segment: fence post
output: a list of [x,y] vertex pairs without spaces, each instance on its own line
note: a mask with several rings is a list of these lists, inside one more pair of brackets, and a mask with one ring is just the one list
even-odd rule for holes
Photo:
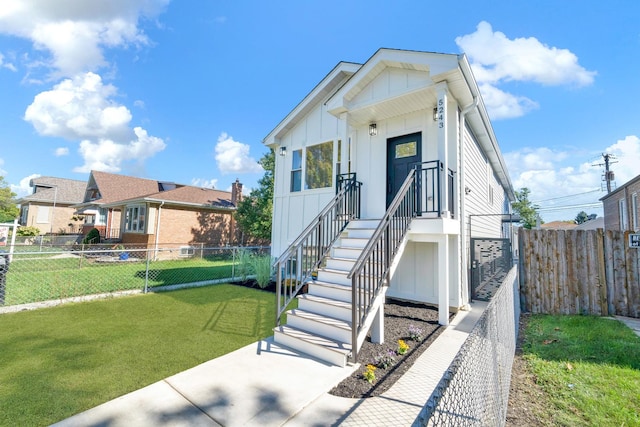
[[232,281],[235,281],[235,262],[236,247],[232,247],[232,272],[231,277],[232,275]]
[[148,281],[149,271],[150,259],[150,255],[149,251],[147,251],[147,255],[145,275],[145,279],[144,292],[145,294],[148,293]]

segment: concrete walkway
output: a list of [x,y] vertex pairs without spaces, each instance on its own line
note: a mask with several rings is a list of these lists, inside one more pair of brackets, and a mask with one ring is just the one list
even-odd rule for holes
[[421,356],[407,373],[389,390],[381,396],[365,399],[350,399],[331,396],[328,392],[357,369],[359,365],[342,368],[328,365],[275,344],[271,338],[260,341],[118,398],[55,424],[55,426],[128,426],[325,426],[335,425],[354,426],[366,426],[411,425],[488,303],[474,302],[470,311],[459,312],[450,324]]
[[627,317],[621,316],[614,316],[614,318],[620,321],[626,325],[630,328],[639,336],[640,336],[640,319],[636,318]]

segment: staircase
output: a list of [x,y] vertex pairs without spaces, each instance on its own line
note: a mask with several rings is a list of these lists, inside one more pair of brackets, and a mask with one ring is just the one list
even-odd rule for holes
[[318,270],[317,280],[307,280],[308,292],[297,296],[298,308],[286,311],[287,324],[274,328],[274,341],[337,366],[345,366],[352,351],[352,279],[347,277],[379,224],[380,220],[352,220],[342,232],[339,238],[332,246],[330,252]]

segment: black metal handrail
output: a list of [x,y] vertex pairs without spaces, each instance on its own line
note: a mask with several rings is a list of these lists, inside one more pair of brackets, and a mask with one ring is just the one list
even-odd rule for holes
[[416,215],[416,182],[415,178],[417,169],[412,169],[387,210],[384,216],[347,277],[352,280],[352,359],[357,360],[359,345],[358,337],[363,331],[365,320],[373,307],[373,303],[385,284],[388,285],[391,264],[406,234],[412,220]]
[[332,245],[349,222],[360,217],[360,191],[362,183],[357,181],[354,174],[351,178],[343,181],[341,187],[336,195],[275,262],[277,303],[276,312],[276,324],[279,325],[282,314],[286,311],[287,307],[305,283],[318,268]]

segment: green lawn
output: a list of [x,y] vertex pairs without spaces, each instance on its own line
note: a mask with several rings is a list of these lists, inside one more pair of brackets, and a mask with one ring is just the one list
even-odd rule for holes
[[[11,305],[83,295],[134,289],[144,289],[147,263],[145,259],[129,262],[99,263],[95,260],[81,257],[65,258],[34,258],[22,256],[12,262],[7,276],[5,305]],[[225,260],[192,258],[174,260],[154,261],[149,264],[148,286],[150,287],[218,279],[229,279],[232,275],[232,260]]]
[[565,426],[640,426],[640,338],[620,322],[611,319],[586,316],[555,316],[535,315],[530,318],[525,334],[524,355],[548,398],[551,405],[546,415],[554,425]]
[[0,425],[48,425],[216,357],[220,356],[271,335],[275,314],[275,297],[273,293],[231,285],[216,285],[207,287],[154,294],[132,296],[16,313],[0,315]]

